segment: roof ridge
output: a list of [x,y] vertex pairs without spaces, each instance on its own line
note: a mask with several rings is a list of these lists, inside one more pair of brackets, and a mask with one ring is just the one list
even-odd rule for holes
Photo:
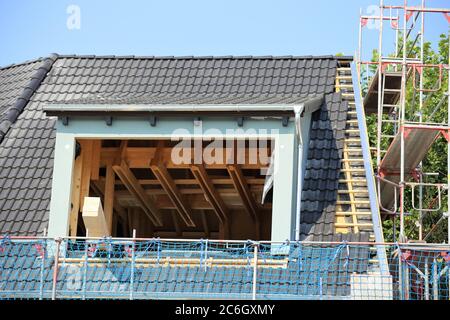
[[265,60],[281,60],[285,59],[300,60],[312,60],[321,59],[346,60],[353,59],[353,56],[320,55],[307,55],[303,56],[289,55],[283,55],[285,56],[277,55],[274,56],[270,55],[243,55],[209,56],[146,56],[124,55],[75,55],[61,54],[56,56],[59,58],[68,58],[91,59],[136,59],[169,60],[180,60],[184,59],[201,60],[207,60],[205,59],[214,60],[234,59],[251,60],[249,59],[258,60],[258,59]]
[[[0,120],[0,142],[1,142],[9,130],[12,124],[14,124],[18,117],[22,112],[26,106],[33,95],[39,87],[51,69],[58,56],[55,53],[46,58],[42,58],[42,64],[36,70],[27,84],[22,91],[21,95],[17,98],[13,106],[9,108],[4,116]],[[34,62],[41,61],[41,60],[37,60]]]

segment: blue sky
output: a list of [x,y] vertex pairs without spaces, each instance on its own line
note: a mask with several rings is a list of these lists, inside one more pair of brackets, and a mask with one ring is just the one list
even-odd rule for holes
[[[378,4],[377,0],[205,0],[129,0],[125,1],[103,0],[27,0],[12,1],[0,0],[0,66],[44,56],[54,52],[64,54],[133,55],[317,55],[343,53],[352,56],[357,48],[359,10],[370,14],[371,5]],[[448,30],[448,25],[442,14],[435,14],[426,21],[427,39],[436,40],[437,34]],[[80,29],[67,28],[67,20],[72,16],[66,12],[69,5],[76,5],[80,10]],[[375,30],[366,29],[364,34],[366,47],[377,45]],[[448,0],[427,0],[427,7],[449,7]],[[387,41],[385,46],[391,46],[393,41]],[[409,3],[417,4],[418,0]],[[393,0],[389,3],[400,2]]]

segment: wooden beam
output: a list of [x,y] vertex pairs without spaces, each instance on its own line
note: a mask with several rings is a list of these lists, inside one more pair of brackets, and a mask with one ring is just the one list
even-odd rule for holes
[[210,238],[210,231],[209,227],[205,210],[202,210],[201,213],[202,222],[205,235],[206,240],[207,239]]
[[160,183],[162,187],[172,201],[175,206],[180,217],[187,227],[196,227],[192,217],[192,212],[189,204],[180,192],[177,187],[170,175],[168,171],[165,167],[163,161],[161,160],[160,153],[156,153],[156,156],[151,160],[150,167],[153,173]]
[[[120,200],[118,196],[117,191],[114,192],[114,197],[113,210],[124,219],[126,219],[127,215],[127,213],[126,209],[122,206],[121,206],[119,202]],[[93,181],[91,184],[91,188],[104,200],[105,189],[106,179],[105,179],[97,181]],[[128,191],[125,190],[121,192],[126,192],[127,197],[129,195]]]
[[[184,195],[197,194],[204,194],[204,191],[199,187],[201,186],[197,186],[193,187],[180,187],[178,188],[180,193]],[[220,187],[216,187],[216,191],[217,190],[219,194],[229,195],[230,194],[234,194],[239,196],[237,192],[234,188]],[[157,188],[145,189],[147,194],[150,195],[161,195],[166,194],[166,191],[161,187],[162,188]],[[261,185],[257,185],[249,187],[250,191],[255,194],[260,194],[263,190],[263,186]],[[118,190],[115,192],[122,193],[123,191]]]
[[118,152],[114,157],[115,160],[120,162],[121,160],[125,160],[126,159],[126,155],[128,151],[128,141],[126,140],[122,140],[119,147]]
[[99,179],[100,160],[101,154],[101,148],[102,140],[93,140],[92,143],[92,163],[91,176],[91,180],[96,181]]
[[82,157],[82,163],[83,161],[81,178],[80,197],[80,207],[83,208],[84,204],[84,198],[89,196],[90,180],[91,176],[92,156],[93,147],[92,140],[81,140],[79,141],[81,148],[81,152],[80,157]]
[[[147,168],[150,161],[154,158],[157,148],[155,147],[129,147],[121,154],[123,155],[122,159],[126,160],[130,168]],[[252,148],[246,148],[243,154],[244,163],[240,164],[243,169],[255,169],[268,168],[269,163],[262,163],[261,159],[258,155],[259,150]],[[172,147],[164,147],[160,153],[165,164],[165,167],[169,169],[176,168],[189,168],[190,164],[194,164],[194,159],[192,159],[191,163],[175,163],[172,159]],[[106,147],[101,149],[101,166],[106,166],[107,162],[116,158],[119,153],[121,153],[118,147]],[[205,163],[204,165],[206,169],[211,169],[215,168],[220,169],[226,169],[227,152],[232,152],[225,148],[223,149],[223,159],[218,159],[217,163]],[[194,155],[194,149],[192,149],[190,154]],[[269,147],[267,153],[270,154],[270,150]]]
[[108,229],[102,206],[101,201],[99,197],[86,197],[84,203],[82,215],[84,223],[90,237],[99,237],[110,236],[111,234]]
[[72,180],[71,201],[70,225],[70,236],[76,236],[77,234],[78,220],[80,208],[80,194],[81,186],[82,164],[83,164],[81,154],[75,159],[73,176]]
[[160,214],[158,209],[151,199],[147,195],[142,187],[138,182],[136,178],[129,168],[127,164],[122,160],[120,165],[113,165],[113,170],[124,184],[129,191],[135,198],[139,204],[154,226],[161,227],[162,225],[162,221],[159,215]]
[[229,238],[230,231],[229,214],[228,209],[225,204],[222,198],[217,191],[208,176],[206,170],[203,165],[191,165],[191,171],[194,176],[198,182],[207,200],[211,205],[218,218],[220,223],[219,234],[221,239]]
[[254,199],[246,182],[246,180],[239,165],[234,164],[230,164],[226,166],[230,176],[233,181],[234,186],[241,198],[245,209],[252,219],[255,224],[256,232],[256,236],[258,240],[260,237],[260,223],[258,213],[258,207],[254,200]]
[[112,233],[113,219],[114,202],[115,198],[114,196],[115,186],[115,174],[111,163],[106,168],[106,176],[104,194],[104,211],[107,223],[108,229]]
[[135,221],[134,213],[134,209],[132,207],[128,207],[127,210],[127,219],[129,231],[129,235],[133,235],[133,231],[135,228],[134,219]]
[[178,216],[175,211],[173,211],[171,212],[172,218],[176,232],[177,237],[180,237],[182,234],[182,232],[180,224],[178,218]]
[[[186,195],[185,197],[190,204],[192,210],[214,210],[210,202],[206,200],[204,194],[195,194],[191,195]],[[139,206],[139,204],[134,197],[127,190],[121,191],[115,190],[115,197],[120,205],[123,207],[135,206]],[[231,194],[222,194],[222,198],[229,210],[239,210],[243,209],[242,201],[239,196],[235,193]],[[173,203],[165,193],[164,195],[160,195],[154,196],[154,203],[157,203],[161,213],[164,213],[160,210],[169,210],[176,209]],[[262,211],[266,212],[270,212],[272,205],[271,203],[267,203],[260,207],[260,214]],[[215,212],[214,211],[214,215],[217,216]]]
[[[211,181],[213,185],[233,185],[232,179],[228,178],[223,178],[209,176]],[[190,179],[173,179],[176,185],[195,185],[199,182],[195,179]],[[252,178],[246,177],[247,184],[252,185],[264,185],[265,181],[265,178]],[[141,185],[160,185],[160,182],[156,179],[137,179]],[[116,184],[120,185],[124,184],[120,180],[116,180]],[[100,180],[105,179],[102,177],[100,177]]]

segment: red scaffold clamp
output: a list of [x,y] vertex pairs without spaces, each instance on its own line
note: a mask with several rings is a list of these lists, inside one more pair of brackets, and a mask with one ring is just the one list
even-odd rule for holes
[[406,13],[406,21],[408,21],[411,17],[413,15],[414,11],[407,10]]
[[450,22],[450,13],[444,12],[443,13],[443,14],[446,19],[449,24]]
[[368,22],[368,18],[361,18],[361,27],[365,27],[366,26]]

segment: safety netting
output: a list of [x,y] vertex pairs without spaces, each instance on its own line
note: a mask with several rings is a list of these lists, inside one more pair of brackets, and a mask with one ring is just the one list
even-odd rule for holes
[[[450,254],[450,247],[445,245],[434,245],[347,243],[284,242],[284,243],[246,241],[137,239],[50,239],[46,238],[22,239],[6,237],[0,238],[0,299],[217,299],[414,299],[419,300],[448,299]],[[380,247],[389,259],[385,261],[378,258]]]

